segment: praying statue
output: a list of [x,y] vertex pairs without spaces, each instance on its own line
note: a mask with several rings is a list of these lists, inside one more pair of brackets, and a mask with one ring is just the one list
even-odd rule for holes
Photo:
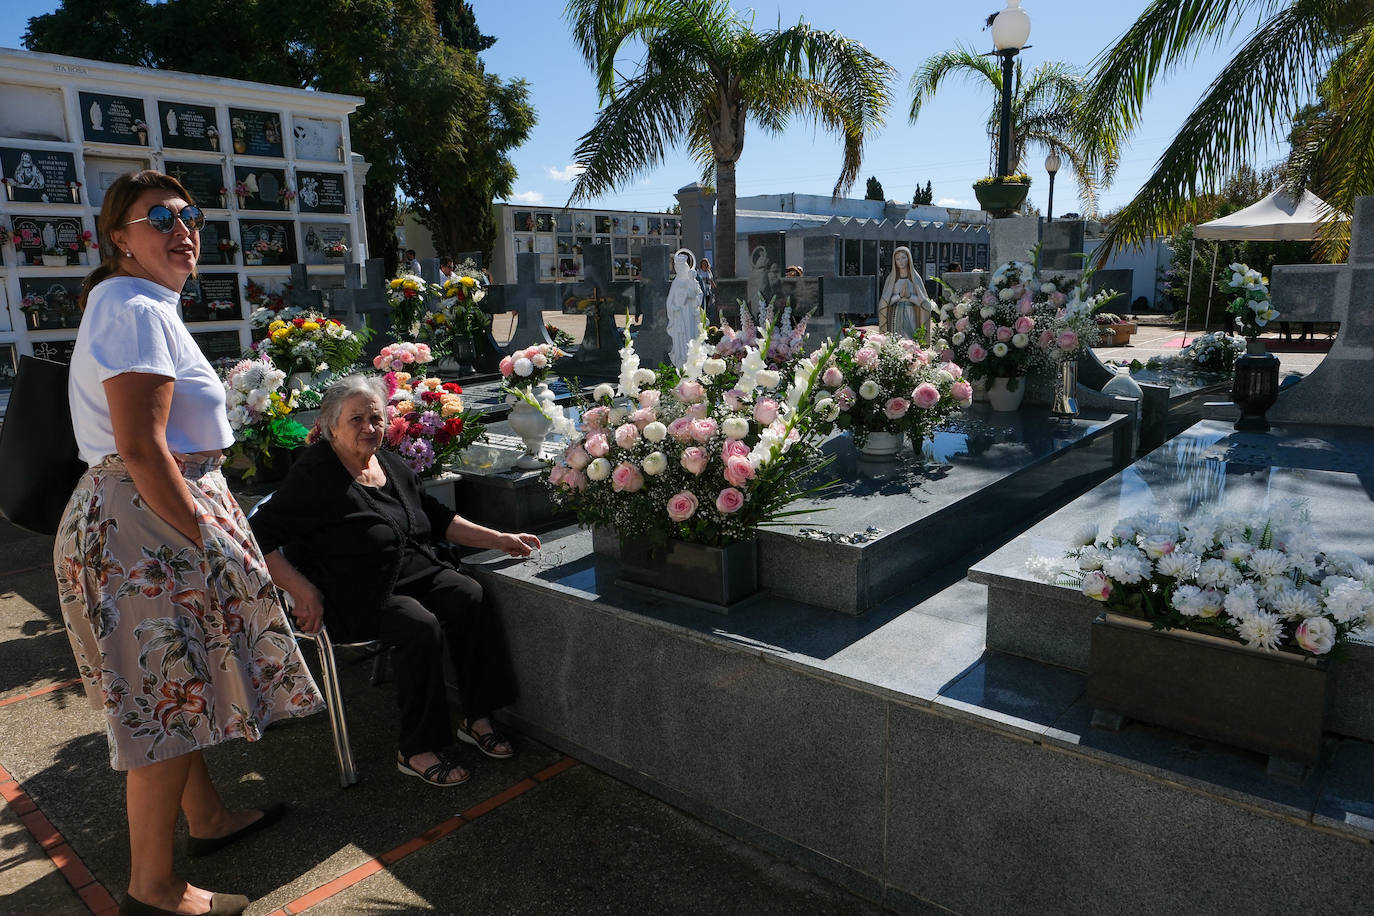
[[891,270],[885,282],[879,301],[878,323],[880,331],[887,333],[896,333],[915,340],[917,330],[926,328],[930,318],[932,304],[924,288],[924,284],[914,268],[910,249],[905,246],[895,248]]
[[672,342],[669,360],[673,366],[680,367],[685,363],[689,342],[696,338],[700,327],[703,292],[696,276],[695,259],[691,252],[685,248],[677,251],[674,257],[675,275],[669,290],[666,303],[668,332]]

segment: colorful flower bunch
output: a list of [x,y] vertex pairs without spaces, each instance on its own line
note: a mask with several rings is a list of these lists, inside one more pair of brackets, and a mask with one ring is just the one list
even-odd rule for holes
[[340,240],[328,243],[323,246],[322,251],[323,255],[328,258],[341,258],[346,257],[350,250],[346,243]]
[[491,327],[491,317],[478,306],[487,294],[487,278],[470,262],[464,262],[444,284],[430,284],[415,275],[403,274],[390,281],[387,292],[390,306],[393,334],[426,342],[441,352],[449,351],[455,338],[462,336],[472,337]]
[[1278,317],[1279,313],[1273,308],[1267,279],[1258,272],[1241,263],[1232,263],[1229,267],[1232,276],[1219,281],[1219,287],[1232,298],[1226,309],[1235,316],[1235,325],[1244,337],[1251,338],[1259,336],[1267,325]]
[[234,433],[235,443],[230,450],[229,461],[243,468],[245,477],[253,476],[259,463],[268,457],[273,448],[297,448],[305,442],[307,430],[291,416],[298,407],[298,392],[283,388],[287,374],[265,358],[239,360],[221,373],[226,395],[226,408],[229,424]]
[[593,392],[595,405],[585,410],[570,447],[549,473],[555,501],[574,510],[582,524],[613,526],[622,541],[642,539],[659,544],[670,538],[720,547],[751,536],[757,528],[778,519],[789,504],[809,491],[808,482],[825,462],[818,451],[822,422],[833,422],[838,412],[833,398],[820,386],[820,365],[829,361],[833,344],[821,351],[816,361],[802,358],[790,378],[768,368],[759,349],[748,348],[734,370],[712,353],[704,325],[680,371],[642,369],[627,334],[618,388],[604,383]]
[[233,256],[239,249],[239,245],[231,238],[221,238],[218,243],[218,250],[227,255]]
[[[1076,359],[1082,350],[1097,343],[1100,336],[1102,323],[1098,318],[1099,310],[1119,295],[1114,291],[1104,290],[1086,298],[1082,297],[1086,280],[1086,275],[1083,283],[1055,278],[1049,278],[1039,283],[1039,291],[1053,309],[1040,333],[1037,343],[1051,360],[1056,362],[1071,358]],[[1066,297],[1062,305],[1056,305],[1058,294]]]
[[1242,641],[1249,647],[1271,651],[1284,650],[1315,656],[1327,655],[1349,637],[1374,624],[1374,566],[1353,554],[1322,551],[1314,530],[1303,513],[1290,505],[1258,519],[1232,512],[1181,522],[1147,514],[1119,520],[1105,537],[1099,538],[1095,527],[1083,532],[1067,555],[1077,562],[1072,569],[1055,568],[1054,561],[1039,559],[1034,564],[1045,579],[1078,586],[1083,593],[1119,613],[1145,619],[1160,629],[1184,629]]
[[554,362],[567,354],[556,346],[549,344],[537,344],[515,352],[502,358],[498,367],[507,387],[528,389],[547,380]]
[[372,331],[365,327],[357,332],[349,330],[342,322],[310,312],[288,320],[276,319],[267,326],[267,336],[256,344],[258,354],[270,358],[274,364],[288,374],[299,372],[317,373],[326,371],[343,372],[357,361]]
[[252,244],[252,250],[263,256],[274,256],[284,253],[285,247],[282,241],[274,239],[259,239]]
[[484,427],[479,421],[480,414],[464,409],[461,386],[435,378],[412,377],[409,373],[390,371],[385,376],[389,397],[387,407],[387,426],[383,446],[396,452],[417,473],[424,476],[440,473],[449,462],[483,435]]
[[22,312],[27,314],[33,312],[40,311],[47,306],[47,299],[42,294],[33,293],[22,298],[20,306]]
[[305,315],[305,310],[294,307],[288,307],[283,293],[269,292],[266,288],[252,280],[248,280],[245,287],[245,300],[252,310],[249,317],[250,324],[255,329],[265,329],[273,322],[279,319],[287,321]]
[[[775,319],[771,305],[759,300],[757,320],[742,301],[738,303],[741,322],[741,330],[735,331],[727,322],[722,322],[713,355],[728,360],[739,360],[749,348],[759,349],[768,367],[785,373],[807,354],[805,340],[806,320],[793,324],[791,307],[784,307]],[[715,340],[716,336],[713,332],[710,339]]]
[[1236,358],[1246,350],[1246,343],[1243,337],[1223,331],[1218,331],[1197,337],[1175,357],[1153,357],[1145,364],[1148,369],[1186,368],[1209,372],[1230,373],[1233,369]]
[[374,369],[396,372],[405,371],[407,366],[428,364],[434,358],[427,344],[404,342],[384,346],[373,360]]
[[959,408],[972,403],[972,387],[957,364],[940,361],[935,351],[922,349],[915,341],[893,335],[869,334],[857,329],[846,329],[827,364],[821,366],[821,382],[840,410],[834,426],[851,431],[855,442],[863,446],[870,432],[905,434],[917,447],[943,420]]

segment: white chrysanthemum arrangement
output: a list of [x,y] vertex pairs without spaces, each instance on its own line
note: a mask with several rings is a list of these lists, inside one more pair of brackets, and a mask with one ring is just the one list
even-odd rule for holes
[[1374,624],[1374,566],[1351,553],[1322,551],[1304,512],[1288,505],[1259,520],[1234,512],[1180,522],[1153,515],[1132,516],[1118,521],[1104,538],[1094,530],[1082,532],[1067,555],[1074,567],[1038,556],[1027,565],[1043,580],[1079,587],[1084,594],[1105,604],[1110,610],[1150,621],[1158,629],[1179,628],[1238,640],[1250,647],[1269,651],[1284,650],[1325,657],[1349,637]]

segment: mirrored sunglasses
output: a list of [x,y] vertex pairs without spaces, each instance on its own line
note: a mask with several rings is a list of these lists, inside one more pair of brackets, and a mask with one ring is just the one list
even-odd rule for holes
[[199,208],[193,205],[187,205],[175,214],[167,206],[158,204],[151,207],[145,217],[128,221],[125,225],[131,225],[138,222],[147,221],[152,228],[161,233],[170,233],[174,226],[175,220],[179,219],[189,231],[198,231],[204,226],[205,216]]

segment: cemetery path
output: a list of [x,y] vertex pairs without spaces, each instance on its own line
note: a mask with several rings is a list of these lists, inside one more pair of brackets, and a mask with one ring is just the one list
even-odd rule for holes
[[[255,899],[249,914],[405,912],[609,913],[660,912],[856,913],[877,910],[833,885],[754,849],[584,764],[521,736],[514,760],[495,763],[472,753],[463,757],[475,777],[463,787],[444,794],[398,774],[391,765],[394,688],[367,684],[369,666],[343,661],[341,674],[355,751],[364,779],[349,791],[338,790],[325,716],[274,725],[264,742],[232,742],[206,754],[228,803],[240,807],[283,798],[293,805],[289,817],[251,842],[190,863],[177,855],[181,872],[203,886],[247,893]],[[59,613],[49,558],[52,540],[23,533],[0,520],[0,889],[6,914],[113,913],[128,873],[122,778],[110,770],[99,720],[85,702]]]

